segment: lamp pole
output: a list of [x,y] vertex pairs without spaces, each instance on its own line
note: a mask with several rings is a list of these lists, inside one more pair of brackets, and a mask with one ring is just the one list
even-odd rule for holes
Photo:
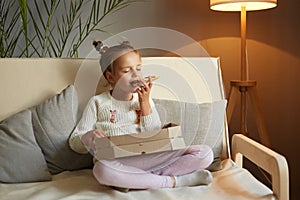
[[[246,16],[247,14],[246,7],[242,5],[240,14],[241,32],[241,82],[245,82],[248,81],[249,77],[248,68],[246,57]],[[240,87],[241,97],[241,119],[240,123],[241,133],[246,134],[247,134],[248,130],[247,129],[247,88],[244,88]]]
[[246,57],[246,22],[247,18],[246,7],[242,5],[240,14],[241,28],[241,80],[244,81],[249,79],[248,69]]

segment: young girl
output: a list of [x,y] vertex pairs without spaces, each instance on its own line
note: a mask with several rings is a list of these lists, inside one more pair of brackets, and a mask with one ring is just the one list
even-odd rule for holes
[[[150,96],[152,85],[151,79],[149,76],[148,81],[144,81],[141,71],[142,66],[140,53],[127,42],[111,47],[107,47],[101,42],[94,42],[95,47],[101,54],[100,64],[104,76],[111,85],[112,90],[93,97],[89,101],[84,111],[81,119],[71,135],[69,142],[71,148],[78,153],[86,153],[95,151],[94,139],[98,137],[117,136],[132,133],[157,130],[161,128],[161,124],[158,113]],[[156,188],[168,188],[184,186],[192,186],[211,183],[212,179],[211,173],[205,169],[213,162],[213,151],[206,145],[193,145],[184,150],[170,151],[166,152],[121,158],[110,160],[100,160],[96,161],[93,169],[93,173],[98,182],[105,185],[123,188],[141,189]]]

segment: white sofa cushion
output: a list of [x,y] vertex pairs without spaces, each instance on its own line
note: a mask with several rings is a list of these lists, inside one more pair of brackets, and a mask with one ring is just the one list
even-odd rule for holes
[[41,183],[34,183],[14,184],[9,187],[5,184],[0,185],[0,191],[1,199],[4,200],[18,199],[22,196],[22,199],[41,199],[45,200],[56,199],[64,199],[73,200],[84,199],[88,200],[97,199],[105,199],[109,200],[116,199],[144,200],[161,199],[175,200],[188,199],[215,200],[215,199],[226,200],[251,200],[255,199],[264,200],[270,200],[275,198],[270,189],[263,185],[258,181],[246,170],[239,167],[229,159],[222,161],[222,170],[213,173],[213,182],[207,186],[184,187],[164,189],[134,190],[127,193],[120,192],[109,187],[99,184],[93,176],[92,170],[80,170],[71,172],[66,171],[57,175],[53,176],[53,181]]

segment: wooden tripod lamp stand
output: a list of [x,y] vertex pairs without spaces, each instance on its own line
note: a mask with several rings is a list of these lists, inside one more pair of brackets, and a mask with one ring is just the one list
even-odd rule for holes
[[249,95],[252,104],[256,115],[256,122],[261,142],[265,145],[269,147],[271,146],[268,134],[265,125],[261,109],[258,102],[258,98],[256,90],[256,80],[249,80],[249,72],[247,63],[246,44],[246,12],[251,11],[267,9],[276,7],[277,3],[277,0],[210,0],[210,9],[218,11],[239,11],[241,18],[241,80],[231,80],[231,86],[229,96],[229,101],[227,109],[227,117],[230,122],[234,106],[239,93],[241,97],[241,107],[240,128],[240,132],[246,135],[248,134],[247,127],[247,96]]

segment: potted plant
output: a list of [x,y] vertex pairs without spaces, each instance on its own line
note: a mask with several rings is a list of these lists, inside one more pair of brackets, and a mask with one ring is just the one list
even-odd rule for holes
[[[0,57],[78,57],[78,49],[90,33],[97,31],[105,32],[105,26],[100,23],[110,14],[126,7],[134,1],[130,0],[46,0],[14,0],[10,1],[0,1],[0,35],[1,39],[0,48]],[[82,13],[83,8],[88,7],[90,13]],[[62,8],[63,12],[59,12]]]

